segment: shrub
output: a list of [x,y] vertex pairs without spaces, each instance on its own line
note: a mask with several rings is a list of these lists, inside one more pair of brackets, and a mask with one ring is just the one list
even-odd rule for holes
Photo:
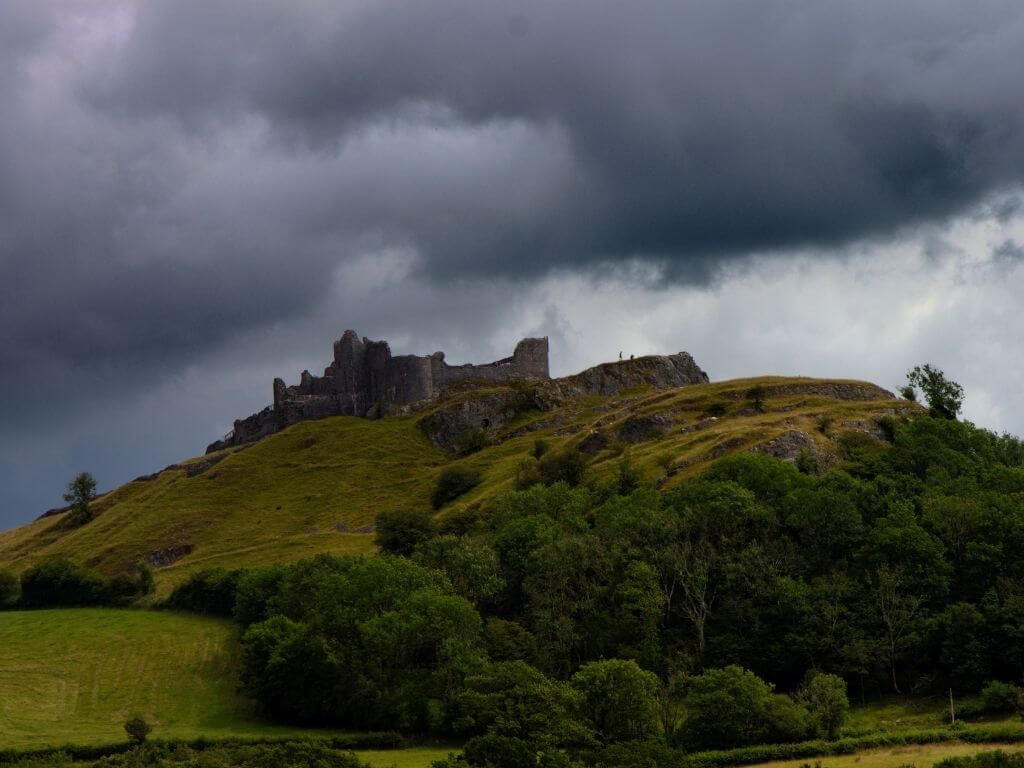
[[456,448],[457,452],[463,455],[468,455],[479,451],[486,447],[490,444],[490,440],[487,434],[483,429],[476,427],[468,427],[460,432],[456,440]]
[[0,571],[0,609],[13,607],[18,602],[21,592],[19,577],[14,572],[5,569]]
[[534,486],[543,484],[543,479],[538,461],[531,459],[525,459],[516,466],[515,485],[516,490],[526,490]]
[[531,455],[536,459],[540,459],[550,450],[550,444],[544,438],[538,438],[534,441]]
[[538,466],[541,478],[545,485],[553,485],[559,482],[564,482],[573,487],[580,485],[583,480],[586,467],[586,461],[580,452],[571,449],[550,453],[541,458]]
[[135,715],[129,719],[124,723],[124,729],[129,738],[133,741],[140,744],[144,742],[152,729],[145,719],[139,715]]
[[441,474],[432,497],[433,509],[439,509],[447,503],[457,498],[478,485],[482,480],[480,470],[457,466],[446,468]]
[[821,414],[817,420],[817,429],[821,434],[828,435],[834,422],[834,417],[828,414]]
[[654,733],[655,720],[654,716],[655,696],[659,687],[658,678],[652,673],[642,669],[632,660],[612,659],[587,663],[571,678],[570,684],[581,696],[581,711],[601,741],[607,743],[645,739]]
[[201,571],[191,575],[187,580],[175,588],[165,602],[163,606],[198,613],[230,617],[233,613],[236,596],[237,585],[244,572],[239,570],[228,571],[222,568],[215,568]]
[[711,403],[704,409],[704,413],[708,416],[718,418],[726,415],[728,408],[727,404],[719,401]]
[[756,385],[745,392],[745,396],[755,410],[762,413],[765,411],[765,401],[767,397],[767,389],[762,385]]
[[126,573],[119,574],[111,579],[106,585],[104,603],[112,605],[129,605],[138,598],[152,593],[155,589],[155,583],[152,568],[145,561],[140,561],[134,570]]
[[616,489],[619,495],[628,495],[642,486],[644,482],[644,473],[634,465],[633,465],[628,455],[624,455],[619,462],[618,469]]
[[838,731],[848,715],[849,707],[846,683],[842,678],[832,674],[814,672],[809,677],[798,695],[798,699],[807,709],[820,733],[833,740],[837,737]]
[[527,740],[497,735],[484,735],[468,740],[463,749],[463,755],[467,765],[491,768],[520,768],[536,764],[535,748]]
[[425,510],[401,509],[380,513],[376,519],[375,541],[380,549],[386,553],[404,556],[410,556],[418,544],[431,538],[434,534],[433,524],[430,513]]
[[791,740],[801,737],[799,731],[808,725],[790,699],[772,693],[772,687],[751,672],[735,665],[719,669],[710,669],[687,682],[686,707],[690,714],[682,728],[683,741],[691,748],[705,749],[748,745],[766,742]]
[[65,559],[55,559],[42,562],[26,571],[21,578],[21,603],[28,607],[97,605],[104,603],[106,584],[100,576]]
[[1022,690],[1015,685],[998,681],[991,681],[981,690],[981,696],[985,712],[1015,712],[1021,707],[1022,699]]

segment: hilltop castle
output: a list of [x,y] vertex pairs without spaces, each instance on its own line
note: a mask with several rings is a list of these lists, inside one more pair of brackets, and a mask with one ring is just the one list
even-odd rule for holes
[[545,380],[549,378],[548,341],[547,337],[522,339],[517,345],[512,356],[484,365],[447,365],[443,351],[426,356],[407,355],[393,356],[387,342],[360,338],[355,331],[347,330],[334,345],[334,359],[321,378],[303,370],[298,386],[288,386],[279,378],[273,381],[273,405],[245,419],[235,421],[233,431],[208,447],[207,452],[254,441],[300,421],[337,415],[380,416],[392,405],[407,405],[432,401],[454,386],[468,382],[504,383],[526,380]]

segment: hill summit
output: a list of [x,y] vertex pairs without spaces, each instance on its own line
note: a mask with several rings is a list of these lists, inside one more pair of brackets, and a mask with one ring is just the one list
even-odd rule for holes
[[[373,418],[418,409],[435,402],[455,391],[533,381],[550,381],[548,337],[520,339],[511,356],[486,364],[449,365],[442,350],[426,356],[392,354],[388,342],[361,337],[353,330],[346,330],[333,347],[333,360],[319,377],[304,369],[298,385],[288,386],[280,377],[273,380],[273,404],[244,419],[236,420],[230,433],[207,447],[207,454],[229,447],[251,443],[301,421],[343,415]],[[569,398],[585,395],[612,395],[628,387],[649,386],[661,389],[708,382],[708,377],[686,352],[668,356],[652,356],[599,365],[573,376],[559,379],[543,389],[537,405],[549,408]],[[470,426],[491,427],[490,419],[481,417],[485,423]]]

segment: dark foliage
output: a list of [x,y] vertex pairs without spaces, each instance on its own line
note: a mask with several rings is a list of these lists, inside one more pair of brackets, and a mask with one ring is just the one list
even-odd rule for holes
[[481,475],[479,470],[458,466],[454,466],[444,469],[439,477],[437,485],[431,499],[434,509],[438,509],[475,487],[481,482]]
[[175,588],[164,603],[164,607],[204,614],[229,617],[233,614],[236,597],[236,588],[244,572],[240,570],[227,570],[220,567],[201,571],[193,574],[184,582]]
[[23,573],[21,579],[21,604],[26,607],[74,606],[103,605],[107,599],[106,583],[102,577],[67,560],[55,559],[42,562]]

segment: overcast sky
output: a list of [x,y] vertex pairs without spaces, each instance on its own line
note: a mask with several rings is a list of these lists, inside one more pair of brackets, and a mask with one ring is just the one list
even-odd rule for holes
[[2,0],[0,24],[0,528],[19,525],[56,503],[72,475],[88,469],[105,489],[190,455],[269,402],[274,375],[295,383],[301,369],[321,370],[343,329],[390,340],[394,353],[446,352],[450,362],[482,362],[507,355],[521,335],[550,336],[553,374],[564,374],[619,355],[689,351],[714,379],[771,373],[865,378],[892,389],[915,363],[934,362],[967,388],[966,417],[990,428],[1024,434],[1024,335],[1017,315],[1024,289],[1024,5],[1015,1],[862,3],[797,0],[668,3],[655,0]]

